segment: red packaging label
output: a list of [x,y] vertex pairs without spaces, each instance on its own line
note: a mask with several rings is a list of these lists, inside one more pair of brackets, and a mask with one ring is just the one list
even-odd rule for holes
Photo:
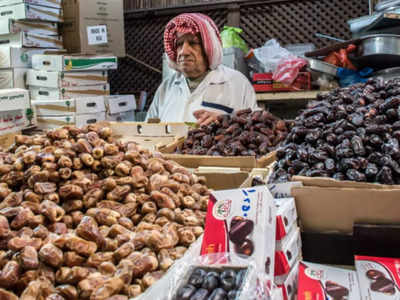
[[212,192],[209,202],[201,251],[201,255],[223,252],[229,252],[232,260],[239,257],[242,259],[248,257],[254,259],[259,267],[259,272],[271,282],[274,276],[275,238],[276,215],[274,202],[271,194],[265,186],[253,187],[255,188],[218,191]]
[[400,258],[387,258],[363,256],[355,256],[355,263],[359,281],[362,298],[364,300],[400,300]]
[[356,271],[332,267],[306,262],[301,262],[299,267],[298,288],[298,300],[335,300],[340,299],[345,300],[360,300],[360,294]]

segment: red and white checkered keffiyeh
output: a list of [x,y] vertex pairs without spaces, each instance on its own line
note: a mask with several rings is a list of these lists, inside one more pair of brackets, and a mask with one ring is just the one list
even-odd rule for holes
[[214,69],[222,63],[223,50],[222,49],[222,44],[219,31],[216,25],[211,18],[203,14],[197,13],[186,13],[178,16],[171,20],[167,25],[164,32],[164,44],[165,50],[170,61],[169,62],[170,66],[177,70],[178,68],[176,63],[177,59],[177,49],[176,45],[177,33],[190,34],[200,34],[202,40],[203,48],[208,59],[209,67],[210,69]]

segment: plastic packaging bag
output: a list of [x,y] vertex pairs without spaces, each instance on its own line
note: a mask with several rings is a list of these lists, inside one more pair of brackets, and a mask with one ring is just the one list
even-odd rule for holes
[[307,65],[307,61],[304,59],[298,57],[292,56],[294,57],[290,57],[282,59],[273,74],[273,80],[276,81],[284,83],[290,85],[295,81],[300,71],[303,67]]
[[280,46],[280,45],[275,39],[271,39],[264,44],[261,48],[254,49],[254,55],[256,56],[257,60],[261,62],[264,68],[264,72],[274,72],[282,60],[284,59],[296,57],[286,49]]
[[220,35],[221,35],[222,45],[223,43],[223,48],[229,48],[233,47],[241,49],[245,55],[248,53],[249,49],[247,45],[244,40],[240,37],[240,33],[244,32],[243,31],[242,29],[235,27],[228,26],[224,26],[224,28]]
[[[220,292],[224,294],[223,290],[228,290],[236,295],[233,299],[237,300],[270,299],[271,292],[265,290],[265,286],[260,283],[264,280],[257,274],[255,261],[248,258],[243,259],[236,257],[234,258],[227,253],[215,253],[188,259],[181,259],[174,267],[174,275],[169,285],[168,300],[186,299],[182,294],[190,295],[189,298],[196,293],[205,293],[204,297],[207,299],[214,293]],[[218,286],[211,277],[217,277]],[[214,291],[219,288],[223,289],[216,292]],[[208,288],[208,292],[203,289]],[[228,292],[225,292],[227,297]]]

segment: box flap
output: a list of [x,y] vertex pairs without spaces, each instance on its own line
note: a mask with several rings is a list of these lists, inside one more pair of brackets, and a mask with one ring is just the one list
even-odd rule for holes
[[136,103],[134,95],[113,95],[105,97],[107,106],[107,110],[109,114],[115,114],[133,110],[137,109],[136,108]]

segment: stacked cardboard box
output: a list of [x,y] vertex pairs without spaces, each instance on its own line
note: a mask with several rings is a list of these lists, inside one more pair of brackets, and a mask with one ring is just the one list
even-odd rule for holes
[[108,82],[107,70],[113,69],[117,69],[117,58],[113,56],[79,56],[57,55],[34,55],[32,59],[32,65],[33,69],[28,70],[27,75],[27,84],[30,90],[32,103],[35,107],[38,120],[38,127],[44,129],[55,128],[60,126],[72,124],[80,126],[105,120],[105,97],[110,95],[110,88]]
[[282,289],[283,300],[289,300],[294,299],[296,292],[298,273],[299,267],[299,263],[302,258],[301,249],[301,241],[300,230],[297,223],[297,213],[295,201],[291,194],[291,188],[301,186],[301,183],[297,182],[277,184],[269,186],[269,188],[274,197],[275,205],[277,209],[276,226],[275,268],[274,276],[274,281],[278,288]]
[[28,68],[31,67],[31,58],[34,53],[42,53],[53,50],[59,50],[63,48],[63,42],[58,30],[59,23],[63,21],[62,5],[61,0],[0,0],[0,88],[25,88],[24,78]]

